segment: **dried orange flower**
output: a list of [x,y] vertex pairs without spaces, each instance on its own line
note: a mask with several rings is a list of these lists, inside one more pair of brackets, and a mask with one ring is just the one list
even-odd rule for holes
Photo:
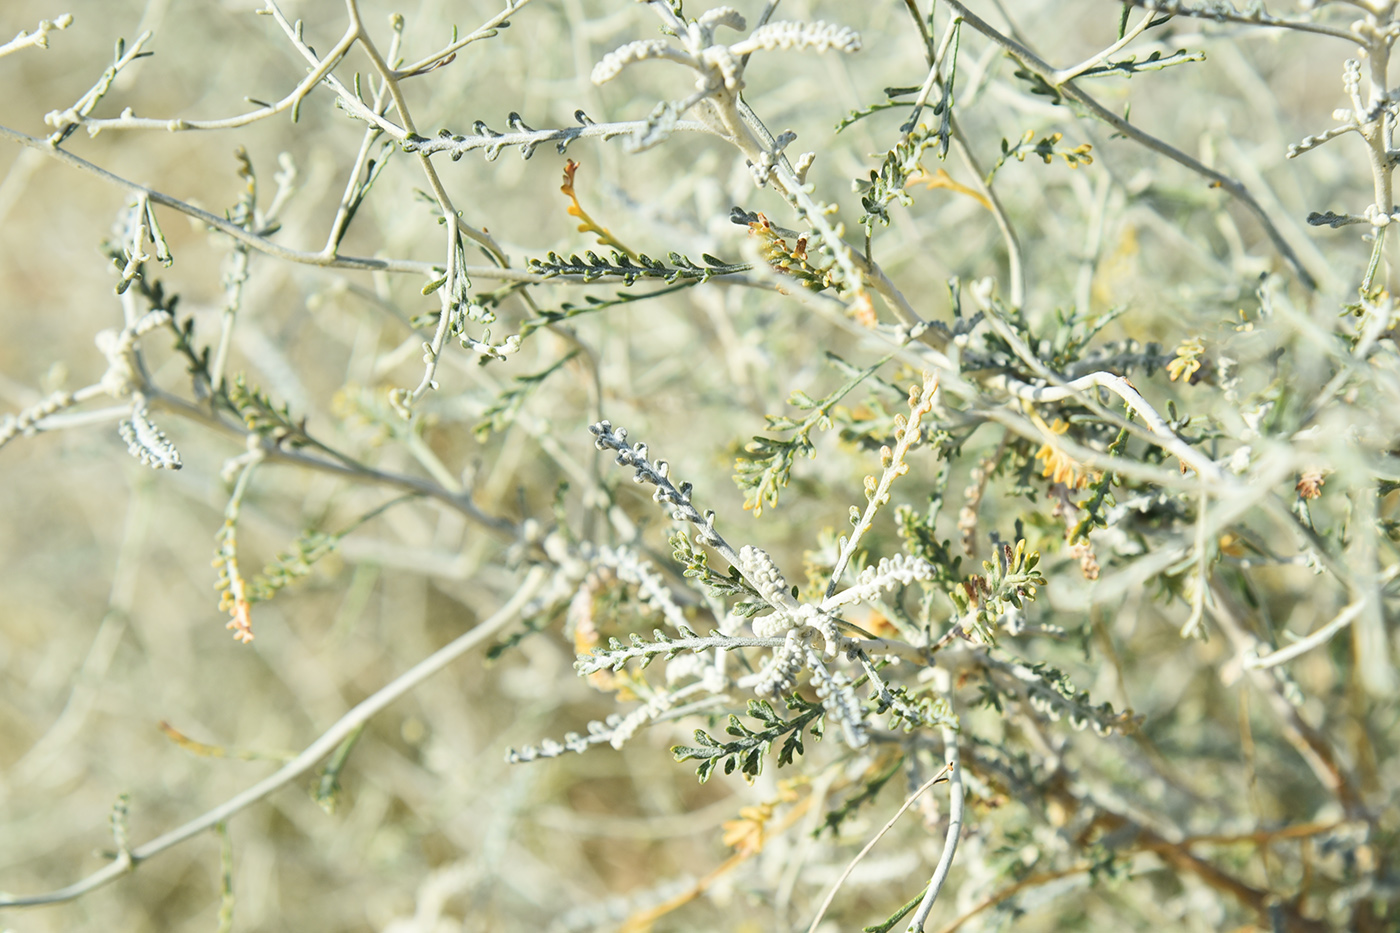
[[[1073,489],[1082,489],[1087,483],[1092,473],[1048,440],[1035,454],[1035,459],[1045,461],[1041,476],[1051,478],[1052,483],[1062,483]],[[1068,424],[1059,418],[1047,429],[1052,435],[1063,435],[1067,430]]]
[[566,163],[563,173],[564,182],[559,189],[568,197],[571,203],[566,212],[581,221],[577,228],[579,232],[596,234],[600,245],[609,246],[635,260],[639,256],[614,236],[609,230],[601,225],[588,214],[579,201],[574,186],[575,176],[580,164],[570,158]]
[[756,854],[762,850],[766,836],[766,824],[773,817],[774,803],[764,803],[759,805],[741,808],[738,819],[727,821],[722,825],[723,834],[722,839],[723,843],[735,849],[737,853],[745,855]]
[[1086,539],[1070,546],[1069,551],[1070,555],[1078,560],[1084,578],[1091,581],[1099,578],[1101,568],[1091,543]]
[[1300,498],[1311,500],[1320,497],[1325,480],[1323,471],[1319,469],[1309,469],[1302,472],[1296,484],[1295,489]]

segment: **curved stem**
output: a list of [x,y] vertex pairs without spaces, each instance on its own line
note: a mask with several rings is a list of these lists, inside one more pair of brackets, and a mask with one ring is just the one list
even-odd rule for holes
[[972,174],[974,188],[987,199],[1008,253],[1009,300],[1014,308],[1023,308],[1025,301],[1026,284],[1021,248],[1005,208],[997,194],[986,180],[956,119],[950,117],[953,141],[960,156]]
[[[474,503],[467,492],[457,493],[427,479],[375,469],[322,445],[316,444],[339,462],[325,459],[297,450],[269,443],[264,449],[267,462],[291,464],[337,475],[360,482],[374,483],[436,499],[486,528],[513,537],[517,531],[509,520],[486,514]],[[237,438],[246,438],[247,432],[243,426],[226,421],[207,409],[153,386],[147,386],[143,390],[152,406],[174,412]]]
[[[1199,8],[1192,7],[1179,1],[1166,3],[1161,0],[1131,0],[1129,1],[1150,11],[1158,11],[1175,15],[1197,17],[1217,21],[1285,28],[1355,42],[1357,36],[1345,29],[1307,21],[1275,17],[1263,11],[1262,6],[1254,12],[1243,12],[1223,3],[1217,3]],[[1355,3],[1369,13],[1378,13],[1377,9],[1371,4]]]
[[821,921],[835,896],[856,866],[889,831],[899,819],[918,799],[924,792],[935,784],[945,779],[949,766],[945,767],[921,785],[909,796],[901,807],[871,839],[851,861],[828,892],[808,929],[808,933],[815,933]]
[[59,113],[57,117],[59,129],[72,124],[83,126],[92,134],[107,130],[142,129],[176,131],[206,131],[238,128],[298,107],[310,91],[336,67],[358,38],[357,30],[349,29],[324,58],[315,60],[312,71],[287,95],[275,104],[266,104],[253,111],[233,117],[207,120],[148,118],[136,117],[127,113],[115,118],[89,118],[72,111]]
[[934,904],[947,879],[958,844],[964,815],[964,801],[962,767],[958,750],[956,734],[951,726],[943,725],[941,731],[945,749],[949,779],[949,822],[943,850],[923,898],[908,927],[909,933],[921,933]]
[[[1264,209],[1241,182],[1213,169],[1182,151],[1140,129],[1106,108],[1070,80],[1059,85],[1059,90],[1119,133],[1195,172],[1232,195],[1254,215],[1277,250],[1293,267],[1300,280],[1310,289],[1317,289],[1316,279],[1307,269]],[[1007,51],[1023,66],[1048,82],[1053,82],[1058,72],[1023,45],[1008,37],[974,14],[959,0],[945,0],[967,23]]]
[[438,267],[428,262],[343,256],[328,256],[323,253],[290,249],[265,237],[251,233],[221,217],[144,185],[123,178],[45,141],[0,124],[0,137],[41,152],[68,166],[95,176],[116,186],[147,198],[152,202],[176,210],[201,222],[266,255],[289,262],[326,267],[391,272],[409,272],[427,276],[435,273]]
[[71,885],[43,894],[23,896],[0,895],[0,908],[45,905],[69,901],[107,884],[133,870],[141,863],[223,822],[309,771],[343,741],[389,705],[480,644],[514,618],[542,587],[548,576],[548,570],[535,566],[508,601],[495,614],[427,657],[354,707],[288,763],[268,777],[220,805],[145,844],[126,851],[106,867]]

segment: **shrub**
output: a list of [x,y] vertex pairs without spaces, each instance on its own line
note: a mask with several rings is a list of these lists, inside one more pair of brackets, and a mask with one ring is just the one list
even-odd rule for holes
[[[355,0],[293,12],[268,0],[261,9],[145,6],[88,3],[1,46],[12,147],[0,197],[8,269],[0,351],[3,588],[4,908],[65,902],[56,912],[7,915],[58,929],[137,926],[320,929],[1160,929],[1385,930],[1397,923],[1395,581],[1400,574],[1400,373],[1391,257],[1394,3],[1352,0],[1281,13],[1215,2],[752,4],[743,12],[679,2],[475,4],[470,33],[444,24],[435,3],[399,14]],[[89,857],[110,810],[110,851]],[[54,14],[11,4],[5,18]]]

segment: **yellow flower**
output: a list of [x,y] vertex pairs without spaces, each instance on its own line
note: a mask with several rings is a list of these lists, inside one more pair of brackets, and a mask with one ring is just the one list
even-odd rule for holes
[[[1050,478],[1053,483],[1062,483],[1076,490],[1084,487],[1089,480],[1092,471],[1088,470],[1048,440],[1035,454],[1035,459],[1045,461],[1041,476]],[[1052,425],[1047,426],[1037,416],[1036,420],[1043,429],[1054,435],[1063,435],[1067,430],[1068,424],[1058,417]]]
[[774,807],[773,803],[764,803],[759,805],[741,808],[739,812],[739,819],[727,821],[722,826],[722,841],[742,855],[752,855],[761,851],[766,840],[766,825],[773,815]]
[[1191,379],[1202,367],[1201,357],[1204,352],[1204,340],[1198,336],[1181,343],[1176,350],[1176,357],[1168,363],[1166,368],[1172,381],[1184,381],[1189,383]]

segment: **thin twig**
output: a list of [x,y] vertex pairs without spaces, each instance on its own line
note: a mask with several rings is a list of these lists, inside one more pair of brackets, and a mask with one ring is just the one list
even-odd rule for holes
[[[1364,612],[1370,601],[1368,595],[1364,595],[1348,605],[1333,619],[1321,628],[1287,647],[1276,650],[1263,656],[1251,655],[1244,658],[1241,663],[1246,670],[1264,670],[1292,660],[1324,644],[1349,625]],[[1392,565],[1379,579],[1378,584],[1382,586],[1400,576],[1400,565]]]
[[[975,916],[1010,899],[1028,888],[1045,885],[1062,879],[1090,872],[1097,863],[1082,862],[1063,869],[1039,872],[1026,876],[988,896],[954,920],[940,929],[938,933],[954,933]],[[1306,838],[1333,831],[1343,824],[1337,820],[1288,826],[1275,830],[1265,830],[1241,834],[1198,835],[1186,838],[1178,844],[1178,848],[1185,850],[1200,844],[1225,845],[1247,843],[1264,845],[1276,840]],[[1149,841],[1135,847],[1132,851],[1159,851],[1160,847]]]
[[[338,459],[334,461],[270,442],[264,444],[267,463],[284,463],[313,469],[361,482],[373,483],[423,495],[440,501],[486,528],[514,538],[517,526],[508,520],[487,514],[473,502],[467,492],[454,492],[430,480],[370,467],[328,448],[322,448]],[[231,422],[210,413],[208,409],[154,387],[149,387],[146,391],[152,407],[171,411],[240,439],[246,439],[247,431],[243,425]]]
[[65,29],[73,23],[73,17],[69,14],[64,13],[53,20],[40,20],[33,34],[23,30],[16,34],[15,38],[0,46],[0,58],[28,47],[48,48],[48,36],[50,32]]
[[956,733],[950,725],[942,724],[940,728],[948,764],[950,789],[949,822],[943,850],[923,898],[908,927],[909,933],[923,933],[924,926],[935,902],[948,876],[959,841],[964,812],[963,778]]
[[1150,9],[1135,27],[1126,31],[1123,36],[1111,45],[1091,56],[1077,65],[1055,72],[1051,84],[1058,86],[1097,66],[1109,56],[1119,51],[1138,37],[1153,23],[1157,14]]
[[[288,262],[325,268],[417,274],[429,278],[439,277],[444,270],[442,264],[406,259],[385,259],[328,254],[325,250],[309,251],[292,249],[268,238],[251,233],[219,216],[154,189],[114,174],[63,149],[51,146],[45,141],[0,124],[0,137],[40,152],[68,166],[90,174],[114,185],[193,218],[265,255]],[[614,284],[620,277],[566,274],[550,275],[494,266],[462,266],[463,270],[469,277],[532,284]],[[606,130],[613,135],[629,133],[645,125],[644,120],[590,127],[589,130]],[[741,284],[758,284],[741,275],[723,274],[708,277],[713,281]],[[762,283],[760,287],[771,289],[769,283]],[[585,135],[605,135],[602,131]]]
[[986,179],[957,120],[950,117],[953,143],[972,176],[972,187],[985,198],[990,207],[1007,251],[1009,290],[1009,299],[1013,308],[1020,308],[1025,304],[1026,284],[1021,247],[1004,206],[999,197]]
[[396,69],[393,76],[398,79],[416,76],[447,62],[454,57],[456,52],[470,44],[499,34],[499,29],[507,20],[533,0],[508,0],[504,9],[483,24],[472,33],[448,45],[436,52],[420,60]]
[[[1280,721],[1286,738],[1307,764],[1321,784],[1335,795],[1349,818],[1365,818],[1367,809],[1355,779],[1343,764],[1331,740],[1325,732],[1309,724],[1284,694],[1274,676],[1263,670],[1247,670],[1250,680],[1265,696],[1270,708]],[[1241,624],[1230,607],[1233,600],[1218,584],[1212,588],[1213,599],[1208,607],[1238,654],[1247,656],[1257,652],[1260,640]]]
[[302,752],[273,774],[222,804],[145,844],[134,848],[102,869],[69,886],[43,894],[22,896],[0,894],[0,908],[43,905],[70,901],[115,880],[147,860],[226,820],[301,776],[334,751],[339,744],[377,714],[430,677],[480,644],[512,620],[543,586],[549,574],[542,566],[531,569],[515,593],[495,614],[427,657],[350,710]]
[[177,118],[143,118],[132,115],[129,111],[115,118],[90,118],[74,110],[60,111],[50,115],[49,122],[61,131],[70,125],[83,126],[92,136],[106,130],[208,131],[238,128],[299,107],[305,96],[337,66],[356,41],[358,32],[350,28],[324,58],[316,60],[312,70],[294,89],[278,102],[263,105],[252,111],[233,117],[204,120]]
[[272,240],[249,232],[223,218],[146,186],[123,178],[45,141],[0,125],[0,137],[39,151],[70,167],[86,172],[125,190],[145,196],[154,203],[179,211],[241,242],[262,253],[285,261],[316,266],[391,272],[405,272],[428,276],[439,274],[440,266],[419,261],[340,256],[327,257],[324,253],[290,249]]
[[[1208,166],[1173,146],[1145,132],[1106,108],[1071,81],[1066,81],[1058,87],[1064,95],[1084,107],[1094,116],[1125,136],[1195,172],[1231,194],[1254,215],[1278,251],[1294,268],[1300,280],[1310,289],[1316,289],[1316,279],[1307,269],[1264,209],[1242,183]],[[1052,82],[1056,74],[1055,70],[1023,45],[1007,36],[971,12],[961,0],[944,0],[973,27],[1011,54],[1022,65],[1048,82]]]
[[945,765],[942,769],[915,790],[898,810],[849,863],[836,881],[828,891],[814,918],[808,928],[808,933],[814,933],[836,895],[856,866],[891,829],[900,818],[917,800],[923,793],[935,784],[947,779],[943,776],[948,772],[950,765]]
[[909,470],[905,458],[910,449],[922,440],[922,423],[924,416],[932,411],[938,380],[935,375],[925,374],[922,387],[917,394],[911,390],[909,417],[899,432],[895,448],[882,448],[882,459],[887,453],[889,458],[876,485],[867,488],[868,498],[867,507],[853,528],[851,534],[843,539],[823,600],[831,599],[850,560],[856,551],[862,538],[870,528],[879,509],[889,501],[889,491],[895,479]]
[[[1128,0],[1133,4],[1155,12],[1208,19],[1218,22],[1232,22],[1250,25],[1284,28],[1356,42],[1356,34],[1344,29],[1303,20],[1275,17],[1264,11],[1261,4],[1250,4],[1250,11],[1241,11],[1232,7],[1227,3],[1213,2],[1208,5],[1197,7],[1181,0]],[[1376,15],[1380,11],[1372,5],[1356,4]]]

